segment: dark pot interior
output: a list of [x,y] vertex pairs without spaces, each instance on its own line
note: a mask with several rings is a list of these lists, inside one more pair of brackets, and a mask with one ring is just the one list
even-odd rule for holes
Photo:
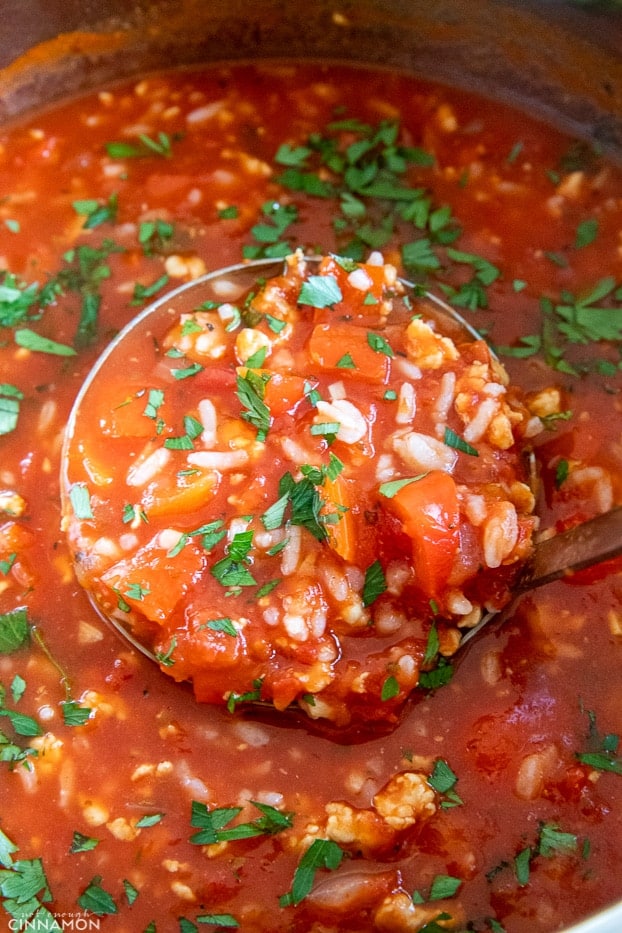
[[339,4],[318,0],[306,8],[302,22],[299,4],[270,0],[249,5],[238,0],[156,0],[87,2],[56,0],[26,3],[13,1],[5,17],[5,40],[0,51],[0,120],[106,81],[157,68],[164,62],[175,67],[210,60],[281,57],[338,59],[403,69],[477,90],[547,116],[579,136],[593,139],[616,156],[622,145],[622,17],[606,4],[585,2],[507,2],[503,0],[438,0],[432,3],[415,0],[352,0]]

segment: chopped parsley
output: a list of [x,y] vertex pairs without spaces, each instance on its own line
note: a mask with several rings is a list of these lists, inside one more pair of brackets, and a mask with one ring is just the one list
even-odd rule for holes
[[362,596],[364,606],[366,607],[372,604],[380,595],[386,591],[387,586],[383,569],[379,560],[375,560],[366,570],[365,575]]
[[287,204],[282,204],[277,201],[268,201],[263,204],[262,209],[263,219],[253,226],[250,231],[257,244],[243,246],[243,255],[245,259],[268,258],[282,258],[292,252],[292,245],[284,238],[287,230],[298,218],[298,210],[295,205]]
[[477,457],[479,456],[477,449],[467,442],[449,427],[445,427],[443,440],[446,445],[460,452]]
[[343,296],[336,278],[332,274],[326,275],[310,275],[302,284],[297,300],[298,304],[307,305],[319,309],[330,307],[342,300]]
[[589,720],[589,732],[587,738],[587,751],[575,754],[578,761],[594,770],[622,775],[622,757],[619,756],[620,736],[614,732],[601,735],[597,727],[594,713],[590,710],[587,715]]
[[138,241],[142,247],[146,256],[151,256],[155,253],[162,252],[173,237],[174,233],[174,228],[172,224],[160,219],[152,221],[145,221],[140,223],[138,230]]
[[237,637],[238,632],[230,617],[220,617],[208,621],[202,626],[216,632],[221,632],[233,637]]
[[422,671],[419,676],[418,685],[421,689],[432,691],[448,684],[452,679],[454,670],[452,664],[443,657],[440,657],[437,664],[432,670],[426,671]]
[[201,422],[192,415],[185,415],[183,419],[184,435],[166,437],[163,445],[166,449],[177,450],[193,450],[195,440],[200,437],[203,431],[203,426]]
[[13,432],[17,426],[20,409],[20,404],[24,397],[22,392],[15,386],[9,383],[0,383],[0,436]]
[[172,155],[172,141],[180,137],[173,137],[162,131],[154,138],[146,134],[139,134],[136,143],[121,141],[113,141],[106,144],[106,152],[112,159],[143,158],[155,155],[169,159]]
[[336,366],[337,368],[352,369],[356,369],[357,367],[350,353],[347,352],[337,361]]
[[532,862],[538,855],[547,858],[551,858],[557,854],[573,855],[579,852],[578,837],[572,833],[562,831],[557,824],[550,822],[542,822],[539,827],[538,838],[535,845],[526,847],[518,852],[513,861],[514,872],[519,885],[524,888],[529,882]]
[[427,636],[425,652],[422,661],[423,667],[431,665],[437,656],[439,651],[440,643],[436,623],[433,623],[431,626]]
[[[622,340],[622,305],[611,302],[622,302],[622,287],[618,286],[612,276],[601,279],[590,289],[576,296],[563,289],[557,302],[545,296],[540,301],[542,320],[540,333],[523,335],[515,345],[497,347],[498,353],[517,358],[527,358],[539,353],[543,355],[546,363],[552,368],[570,375],[580,375],[580,369],[566,358],[570,346],[580,347],[603,341],[616,343]],[[584,369],[588,364],[580,364]]]
[[206,845],[252,838],[275,835],[293,826],[293,813],[281,811],[270,805],[256,801],[250,801],[253,807],[259,811],[259,816],[252,821],[230,825],[244,808],[238,806],[209,809],[204,803],[192,800],[191,813],[191,825],[199,830],[190,837],[190,842],[197,845]]
[[44,904],[52,901],[52,896],[41,859],[16,859],[12,858],[19,849],[5,834],[0,831],[0,893],[3,898],[3,909],[12,919],[9,924],[11,929],[25,928],[47,930],[58,929],[58,923]]
[[394,352],[387,341],[379,334],[370,330],[367,334],[367,342],[371,349],[378,353],[380,353],[391,358],[395,356]]
[[76,351],[74,348],[45,337],[29,328],[20,328],[14,331],[14,338],[17,345],[32,352],[37,352],[64,357],[76,356]]
[[165,815],[161,813],[153,813],[151,814],[147,814],[142,817],[137,821],[136,826],[138,828],[149,828],[154,826],[161,822]]
[[236,393],[244,408],[241,414],[242,418],[254,426],[257,430],[257,441],[265,441],[271,422],[271,416],[270,411],[264,400],[265,388],[270,377],[269,375],[256,373],[248,369],[245,375],[238,374],[236,378]]
[[441,796],[441,808],[446,809],[462,805],[463,801],[455,791],[455,787],[458,779],[456,775],[444,759],[436,759],[432,773],[428,779],[428,783]]
[[27,607],[19,607],[0,614],[0,654],[8,654],[18,649],[27,641],[29,633],[29,621]]
[[93,229],[104,223],[114,223],[116,219],[118,208],[118,196],[114,192],[104,204],[95,199],[85,199],[73,201],[72,205],[77,214],[86,217],[83,227],[85,229]]
[[95,876],[88,885],[84,891],[77,899],[78,904],[85,910],[98,916],[110,915],[118,913],[118,908],[113,898],[101,885],[102,876]]
[[598,235],[599,225],[597,219],[593,218],[589,218],[578,225],[574,244],[575,249],[581,249],[589,245],[594,242]]
[[163,288],[169,283],[169,277],[167,274],[163,274],[147,286],[137,282],[134,285],[133,294],[131,303],[133,306],[138,305],[148,300],[153,297]]
[[331,840],[316,838],[303,855],[294,873],[291,889],[286,894],[282,895],[279,901],[281,907],[298,905],[311,891],[317,871],[322,869],[331,871],[337,869],[342,861],[344,853],[338,844]]
[[409,477],[391,481],[381,484],[379,488],[380,493],[387,498],[393,498],[401,489],[410,484],[419,481],[427,475],[426,472],[413,477]]
[[263,679],[259,678],[253,681],[253,689],[240,694],[231,692],[227,700],[227,710],[232,714],[240,703],[251,703],[261,701],[261,694]]
[[422,903],[450,898],[456,895],[463,883],[461,879],[453,876],[443,874],[439,874],[434,877],[431,884],[427,898],[425,898],[417,890],[412,897],[414,903]]
[[[296,481],[288,471],[281,478],[279,485],[279,498],[261,517],[263,523],[267,530],[272,530],[281,526],[285,520],[286,514],[291,524],[306,528],[317,540],[322,541],[327,539],[326,523],[330,516],[321,514],[325,504],[314,481],[317,477],[303,476],[302,480]],[[320,470],[320,481],[324,480]]]
[[69,492],[69,496],[75,517],[79,520],[92,520],[94,516],[92,511],[90,494],[86,483],[77,482],[71,485]]
[[91,717],[93,710],[87,707],[84,707],[75,701],[70,700],[61,703],[61,708],[63,717],[63,721],[66,726],[74,727],[83,725],[87,723]]
[[227,549],[225,557],[215,563],[210,569],[212,576],[225,587],[240,587],[257,585],[256,581],[249,569],[251,561],[250,555],[252,548],[253,530],[246,530],[235,534]]
[[85,835],[76,830],[73,833],[72,843],[69,852],[71,854],[79,854],[79,853],[93,850],[99,844],[100,840]]
[[393,675],[389,675],[383,682],[381,690],[381,700],[385,702],[398,696],[400,691],[400,687],[397,678]]

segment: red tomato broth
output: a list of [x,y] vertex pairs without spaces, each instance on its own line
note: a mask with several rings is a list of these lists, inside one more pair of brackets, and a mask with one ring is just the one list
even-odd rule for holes
[[[556,169],[569,144],[560,134],[498,105],[398,76],[318,68],[285,69],[265,67],[163,77],[64,106],[2,136],[1,189],[18,196],[1,205],[2,216],[19,219],[20,232],[3,234],[1,250],[6,269],[41,283],[62,264],[62,254],[75,242],[100,242],[100,230],[85,234],[70,203],[78,198],[119,196],[118,226],[104,228],[129,250],[109,257],[111,276],[103,280],[99,340],[70,360],[16,349],[9,329],[0,353],[3,380],[25,393],[16,430],[2,437],[2,485],[24,497],[26,512],[5,519],[35,533],[18,558],[34,577],[34,586],[13,569],[1,577],[0,612],[25,604],[50,657],[37,642],[1,657],[2,683],[8,688],[17,673],[27,682],[23,698],[5,704],[42,722],[47,738],[18,741],[40,747],[29,772],[19,762],[2,776],[2,830],[19,848],[16,858],[42,858],[56,915],[76,916],[79,898],[97,876],[117,907],[100,921],[110,930],[178,929],[178,918],[230,913],[244,930],[309,929],[321,917],[329,929],[374,930],[379,903],[394,892],[427,892],[435,876],[448,873],[463,880],[457,896],[425,905],[485,931],[494,917],[507,932],[556,929],[620,896],[619,840],[620,777],[579,763],[575,754],[587,751],[591,711],[600,734],[619,732],[619,574],[570,587],[560,582],[529,598],[502,631],[485,636],[461,658],[451,683],[412,704],[396,731],[349,745],[270,721],[261,723],[196,704],[185,687],[171,683],[99,625],[74,579],[61,533],[57,473],[61,431],[79,384],[110,335],[136,311],[128,305],[137,276],[147,285],[163,272],[163,256],[144,257],[126,223],[157,206],[185,224],[181,255],[201,257],[208,268],[236,261],[263,202],[282,193],[269,174],[245,175],[243,198],[235,172],[222,200],[241,204],[238,219],[219,219],[214,201],[168,200],[160,179],[185,173],[189,190],[236,160],[222,154],[218,134],[228,132],[227,143],[270,161],[282,141],[303,142],[309,131],[323,131],[337,105],[370,124],[389,112],[400,118],[410,139],[434,150],[439,168],[416,169],[417,181],[432,190],[435,204],[450,203],[464,230],[458,245],[498,264],[505,274],[488,288],[489,307],[474,318],[502,346],[539,329],[539,293],[587,289],[606,271],[619,278],[617,239],[622,185],[617,171],[600,163],[600,174],[581,173],[574,190],[549,203],[553,184],[545,172]],[[463,805],[441,810],[397,839],[398,859],[350,854],[337,871],[316,873],[316,885],[345,877],[345,869],[380,870],[367,901],[330,909],[308,896],[296,907],[278,907],[278,898],[289,890],[311,824],[325,837],[326,803],[343,801],[362,810],[372,809],[372,799],[397,773],[430,773],[439,756],[454,770]],[[538,506],[545,528],[597,512],[607,494],[620,501],[615,438],[619,436],[618,376],[554,373],[536,357],[506,360],[513,382],[535,393],[557,381],[572,418],[541,438],[544,488]],[[227,97],[228,128],[202,133],[201,172],[195,171],[197,129],[176,144],[172,160],[132,160],[127,181],[91,173],[104,164],[103,146],[131,124],[174,133],[182,117],[149,107],[150,90],[176,105]],[[248,799],[269,801],[295,814],[293,828],[279,835],[232,842],[208,854],[189,841],[192,799],[217,807],[245,804],[244,821],[258,816]],[[532,857],[528,884],[519,885],[511,861],[527,846],[536,846],[541,822],[577,835],[577,850]],[[329,214],[318,201],[297,192],[301,216],[294,241],[337,249]],[[70,345],[78,322],[78,297],[71,293],[48,307],[34,329]],[[573,470],[598,466],[607,490],[595,478],[556,488],[554,471],[565,458]],[[64,726],[59,705],[68,695],[93,711],[85,726]],[[599,222],[598,242],[585,249],[571,249],[577,225],[596,211]],[[540,752],[540,783],[515,792],[522,761]],[[573,362],[615,355],[602,346],[570,346],[566,354]],[[464,264],[447,262],[441,279],[457,288],[471,274]],[[94,849],[70,855],[73,830],[101,839]],[[546,258],[545,250],[564,251],[570,263],[564,269]],[[125,878],[140,892],[130,907],[122,890]],[[164,814],[156,825],[136,828],[139,816]],[[283,100],[293,114],[287,133],[282,130]],[[518,139],[523,143],[518,160],[505,158]],[[29,195],[30,191],[45,191],[45,210]],[[473,184],[459,184],[463,168],[470,167]],[[515,294],[512,279],[525,279],[528,288]],[[454,130],[442,115],[455,115]]]

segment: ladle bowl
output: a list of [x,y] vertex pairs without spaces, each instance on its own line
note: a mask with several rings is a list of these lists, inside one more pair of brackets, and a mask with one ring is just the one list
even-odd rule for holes
[[[127,377],[131,380],[132,369],[140,366],[140,360],[124,358],[122,350],[129,336],[139,334],[142,340],[158,339],[182,314],[216,303],[234,303],[260,281],[280,274],[283,270],[283,258],[253,260],[218,269],[186,283],[153,301],[117,334],[95,363],[77,395],[67,424],[61,462],[61,492],[64,510],[68,509],[71,484],[68,469],[68,452],[83,416],[88,414],[89,396],[93,383],[103,377],[110,366],[127,365]],[[618,556],[622,553],[622,507],[617,507],[560,533],[546,533],[537,538],[530,558],[525,562],[513,588],[515,599],[526,592]],[[404,279],[399,279],[407,294],[427,300],[426,314],[433,318],[442,333],[461,343],[482,339],[478,331],[457,311],[444,300],[421,286]],[[122,616],[104,610],[91,591],[87,590],[88,597],[96,613],[135,649],[157,664],[162,663],[150,647],[139,639]],[[499,615],[499,609],[485,612],[479,623],[462,634],[460,649]],[[307,256],[304,261],[312,267],[320,262],[319,257]]]

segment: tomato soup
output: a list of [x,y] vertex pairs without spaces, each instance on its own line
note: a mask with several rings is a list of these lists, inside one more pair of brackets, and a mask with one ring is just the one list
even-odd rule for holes
[[[456,655],[460,632],[509,599],[514,576],[538,536],[549,536],[621,503],[622,175],[596,150],[503,105],[404,75],[322,64],[266,63],[157,74],[58,106],[3,131],[0,137],[0,891],[6,929],[241,930],[532,933],[558,930],[621,896],[621,565],[615,560],[524,596],[493,626]],[[224,294],[152,336],[137,330],[129,360],[86,395],[69,446],[68,486],[61,506],[61,451],[73,402],[100,353],[147,303],[219,266],[263,258],[285,263],[283,274],[245,296]],[[399,294],[398,277],[414,281],[458,308],[483,338],[462,343],[429,319],[426,296]],[[160,665],[139,654],[98,616],[86,590],[146,638]],[[303,256],[327,257],[312,269]]]

